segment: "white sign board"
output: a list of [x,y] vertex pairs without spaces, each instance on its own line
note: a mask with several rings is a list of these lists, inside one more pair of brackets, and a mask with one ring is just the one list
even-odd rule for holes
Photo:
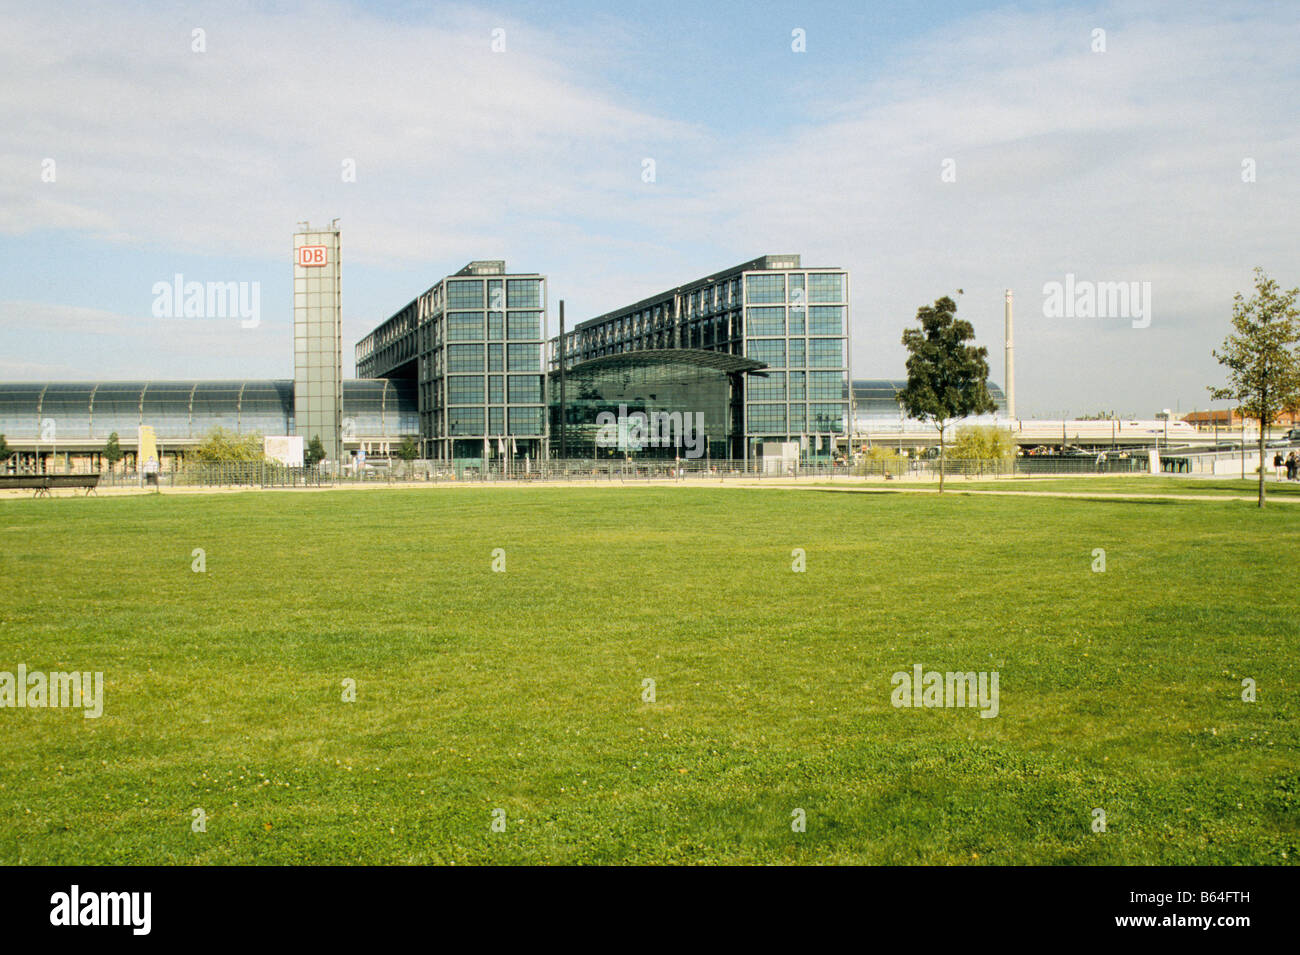
[[264,454],[268,458],[290,467],[302,467],[304,463],[304,440],[302,436],[265,436],[264,441]]

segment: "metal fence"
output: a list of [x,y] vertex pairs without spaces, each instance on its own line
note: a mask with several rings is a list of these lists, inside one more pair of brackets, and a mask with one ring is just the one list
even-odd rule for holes
[[[180,470],[158,474],[158,487],[244,487],[277,488],[454,483],[535,482],[630,482],[746,479],[785,480],[793,478],[824,480],[870,478],[921,481],[938,480],[938,459],[884,459],[845,464],[822,461],[777,468],[761,460],[570,460],[562,461],[498,460],[485,462],[475,459],[457,462],[418,461],[372,464],[360,469],[291,468],[268,462],[190,463]],[[1146,473],[1150,465],[1146,455],[1130,457],[1062,456],[1023,456],[1003,461],[945,460],[943,470],[946,478],[1012,478],[1047,475],[1120,474]],[[103,474],[101,487],[154,486],[143,483],[138,473]]]

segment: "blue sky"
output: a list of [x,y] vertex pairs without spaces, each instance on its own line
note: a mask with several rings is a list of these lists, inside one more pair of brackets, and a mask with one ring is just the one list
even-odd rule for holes
[[[1226,335],[1232,299],[1260,264],[1287,287],[1300,283],[1296,235],[1300,28],[1287,3],[784,3],[210,4],[0,5],[6,29],[0,37],[0,380],[292,376],[289,245],[296,222],[341,219],[346,373],[354,340],[437,280],[473,258],[505,258],[511,268],[548,274],[552,307],[562,297],[574,322],[765,252],[801,252],[806,264],[844,266],[853,273],[853,373],[861,378],[902,375],[901,334],[921,304],[957,289],[1001,382],[1002,288],[1017,292],[1017,392],[1022,415],[1205,407],[1220,372],[1209,351]],[[261,283],[261,322],[250,330],[234,319],[153,317],[152,287],[180,272],[189,281]],[[1069,274],[1088,282],[1151,282],[1152,322],[1048,317],[1042,287]],[[806,51],[792,50],[793,30],[805,31]],[[644,159],[655,160],[655,181],[642,181]],[[495,29],[504,30],[505,51],[491,50]],[[345,160],[355,162],[355,182],[340,175]],[[204,30],[204,51],[193,50],[193,30]]]

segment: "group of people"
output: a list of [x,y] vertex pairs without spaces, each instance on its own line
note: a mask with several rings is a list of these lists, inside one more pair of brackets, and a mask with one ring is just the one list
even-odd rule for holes
[[1291,451],[1289,455],[1284,459],[1280,451],[1275,454],[1273,464],[1280,479],[1285,468],[1286,480],[1295,481],[1300,473],[1300,458],[1295,451]]

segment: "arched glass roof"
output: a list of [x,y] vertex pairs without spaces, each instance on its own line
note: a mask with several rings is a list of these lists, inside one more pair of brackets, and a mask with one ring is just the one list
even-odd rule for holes
[[[856,416],[861,417],[884,417],[897,420],[899,416],[898,393],[906,388],[908,382],[904,379],[855,379],[851,386]],[[997,404],[999,412],[1006,412],[1006,400],[1005,395],[999,385],[989,381],[988,389],[991,396]]]
[[[294,388],[292,380],[255,380],[187,381],[0,383],[0,432],[10,441],[104,441],[115,431],[121,439],[134,438],[141,423],[154,427],[160,441],[200,439],[217,426],[243,433],[292,434],[294,419]],[[419,433],[416,384],[411,380],[359,379],[343,381],[344,417],[351,415],[356,438],[393,437]]]

